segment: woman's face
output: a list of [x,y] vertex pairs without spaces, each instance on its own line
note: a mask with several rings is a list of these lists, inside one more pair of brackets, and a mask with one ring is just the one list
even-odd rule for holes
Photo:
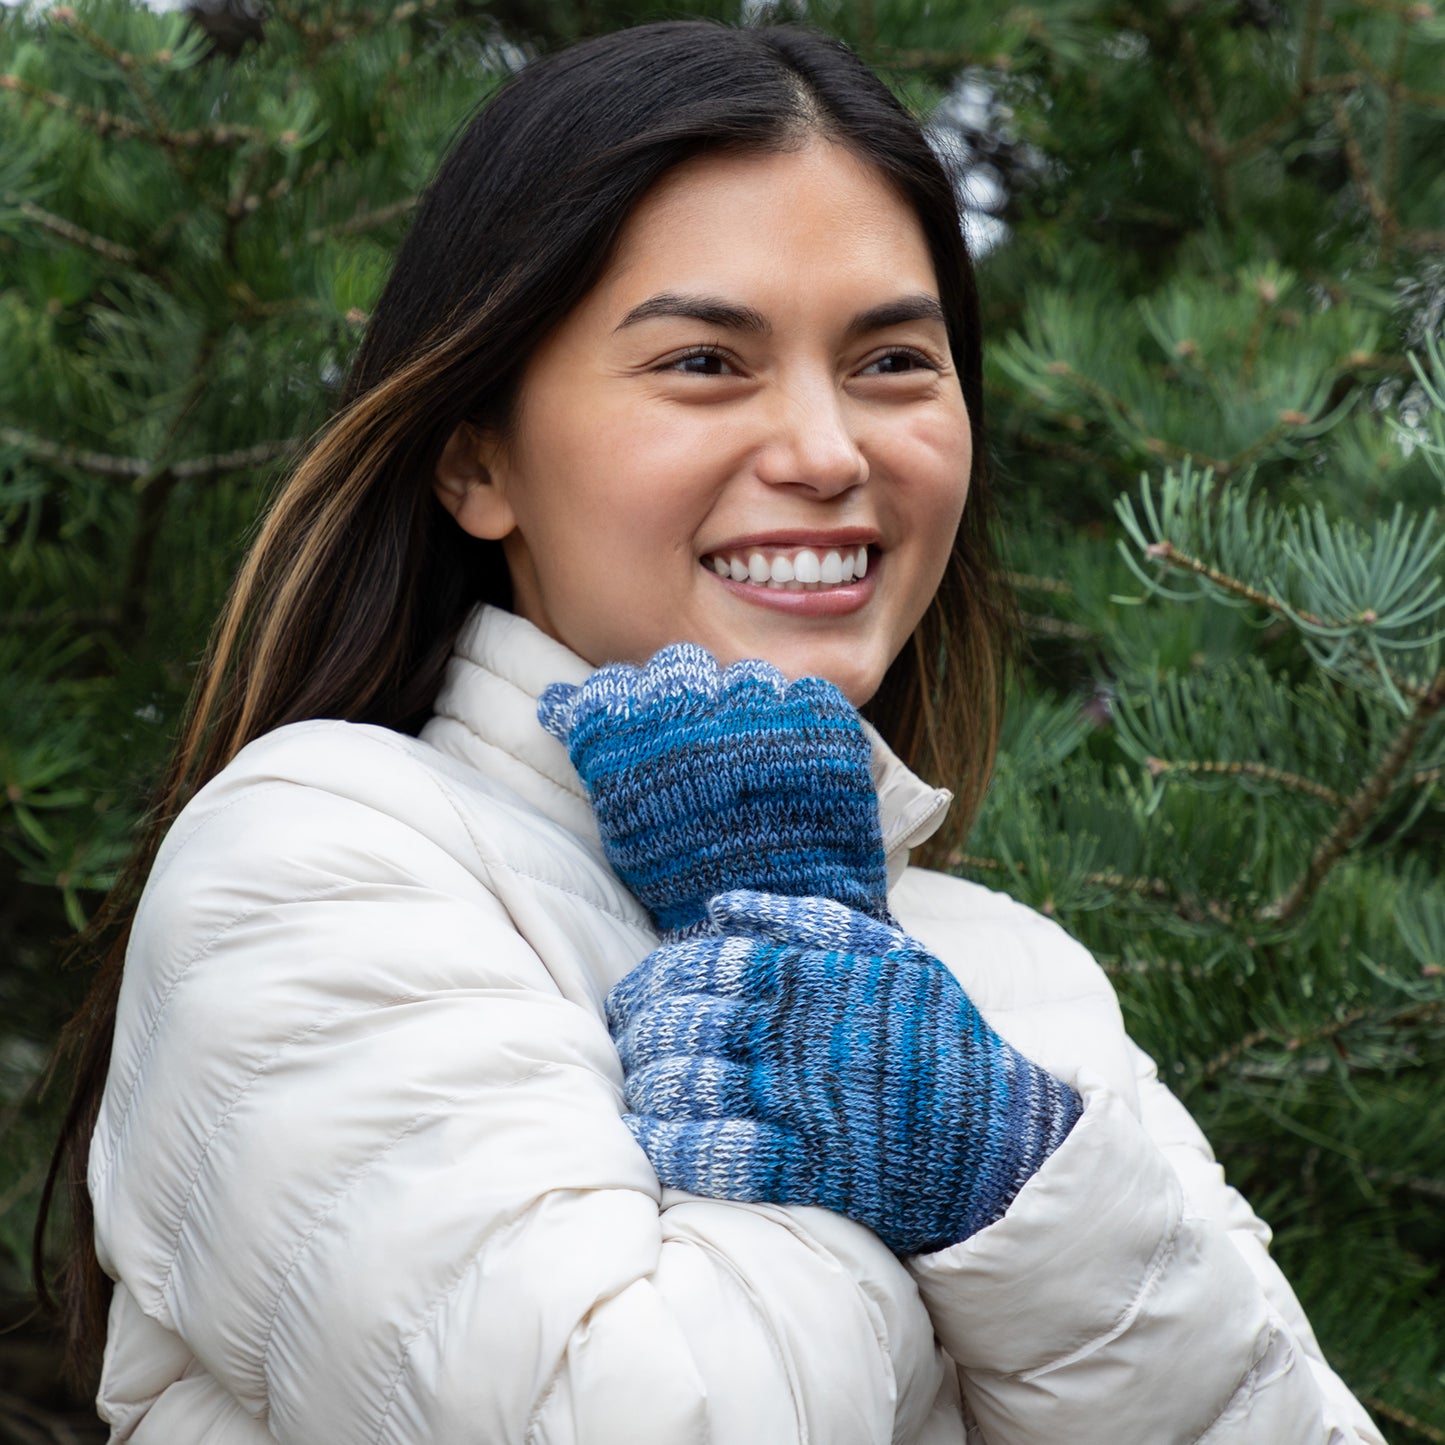
[[437,492],[466,531],[503,541],[517,612],[594,664],[646,660],[660,647],[683,639],[703,645],[724,664],[749,656],[767,659],[789,676],[826,676],[858,706],[873,695],[940,583],[965,502],[971,455],[970,421],[949,351],[934,269],[919,222],[878,173],[841,147],[817,139],[794,153],[699,157],[672,170],[633,211],[603,280],[538,348],[525,370],[513,429],[505,439],[459,428],[437,468]]

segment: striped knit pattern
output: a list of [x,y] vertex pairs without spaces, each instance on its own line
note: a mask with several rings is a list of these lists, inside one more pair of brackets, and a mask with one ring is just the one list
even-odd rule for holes
[[900,1255],[935,1250],[968,1237],[1001,1217],[1021,1187],[1067,1135],[1082,1111],[1077,1094],[1013,1049],[987,1025],[957,981],[940,962],[900,930],[826,898],[793,898],[742,891],[716,898],[709,913],[715,932],[664,944],[619,983],[608,998],[608,1018],[625,1068],[628,1122],[663,1183],[713,1198],[824,1206],[866,1224]]
[[705,927],[709,899],[742,886],[784,896],[828,896],[880,919],[887,919],[886,874],[869,745],[854,708],[835,685],[815,677],[789,683],[777,669],[762,661],[743,661],[724,669],[699,645],[679,644],[663,649],[643,668],[621,663],[602,667],[580,686],[557,684],[544,691],[537,714],[544,727],[563,742],[589,794],[609,861],[627,886],[647,907],[664,936],[678,937]]

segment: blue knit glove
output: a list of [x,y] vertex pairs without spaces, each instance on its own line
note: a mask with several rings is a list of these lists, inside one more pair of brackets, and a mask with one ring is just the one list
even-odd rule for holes
[[1082,1111],[1077,1094],[1013,1049],[990,1028],[947,968],[908,935],[831,901],[738,891],[717,898],[709,911],[718,933],[664,944],[611,990],[607,1018],[626,1070],[627,1121],[663,1183],[705,1196],[742,1201],[821,1205],[868,1226],[900,1255],[934,1250],[966,1238],[1001,1217],[1018,1191],[1065,1137]]
[[659,651],[644,669],[626,663],[605,665],[581,685],[555,684],[544,691],[537,711],[544,728],[565,743],[590,796],[606,854],[621,879],[649,910],[663,936],[680,936],[706,927],[708,900],[729,889],[752,888],[782,895],[829,897],[880,919],[887,919],[886,876],[877,798],[870,772],[871,750],[855,710],[836,686],[818,677],[792,682],[765,661],[744,661],[721,671],[711,655],[695,644],[677,644]]

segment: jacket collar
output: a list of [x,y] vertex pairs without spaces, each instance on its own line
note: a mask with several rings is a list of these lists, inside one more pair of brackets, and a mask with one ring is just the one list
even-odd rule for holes
[[[579,835],[595,840],[598,832],[584,788],[563,745],[543,730],[535,716],[540,693],[553,682],[582,683],[594,666],[514,613],[484,604],[471,613],[459,633],[435,709],[436,716],[422,733],[427,742],[506,783],[549,817]],[[891,884],[907,864],[908,852],[936,832],[953,798],[948,790],[933,788],[911,772],[869,724],[863,723],[872,748],[872,775],[879,797],[883,842]]]

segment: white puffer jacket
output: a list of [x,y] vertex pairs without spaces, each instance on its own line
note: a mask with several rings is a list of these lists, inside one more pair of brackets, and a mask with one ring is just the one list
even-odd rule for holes
[[1291,1292],[1266,1253],[1267,1231],[1223,1180],[1199,1131],[1125,1035],[1112,987],[1086,952],[1055,925],[998,893],[906,865],[906,850],[935,830],[948,802],[877,745],[875,763],[898,920],[952,967],[991,1023],[1024,1053],[1082,1090],[1084,1117],[995,1225],[949,1250],[901,1264],[868,1230],[823,1209],[740,1206],[663,1190],[621,1119],[621,1069],[602,1017],[604,995],[656,942],[645,913],[607,866],[584,793],[564,751],[535,721],[536,696],[548,682],[585,678],[588,665],[513,615],[485,609],[465,627],[433,720],[420,738],[325,720],[286,727],[252,744],[189,805],[166,839],[137,917],[89,1176],[101,1262],[117,1281],[99,1403],[116,1439],[144,1445],[511,1445],[743,1445],[985,1442],[989,1445],[1320,1445],[1382,1438],[1323,1359]]

